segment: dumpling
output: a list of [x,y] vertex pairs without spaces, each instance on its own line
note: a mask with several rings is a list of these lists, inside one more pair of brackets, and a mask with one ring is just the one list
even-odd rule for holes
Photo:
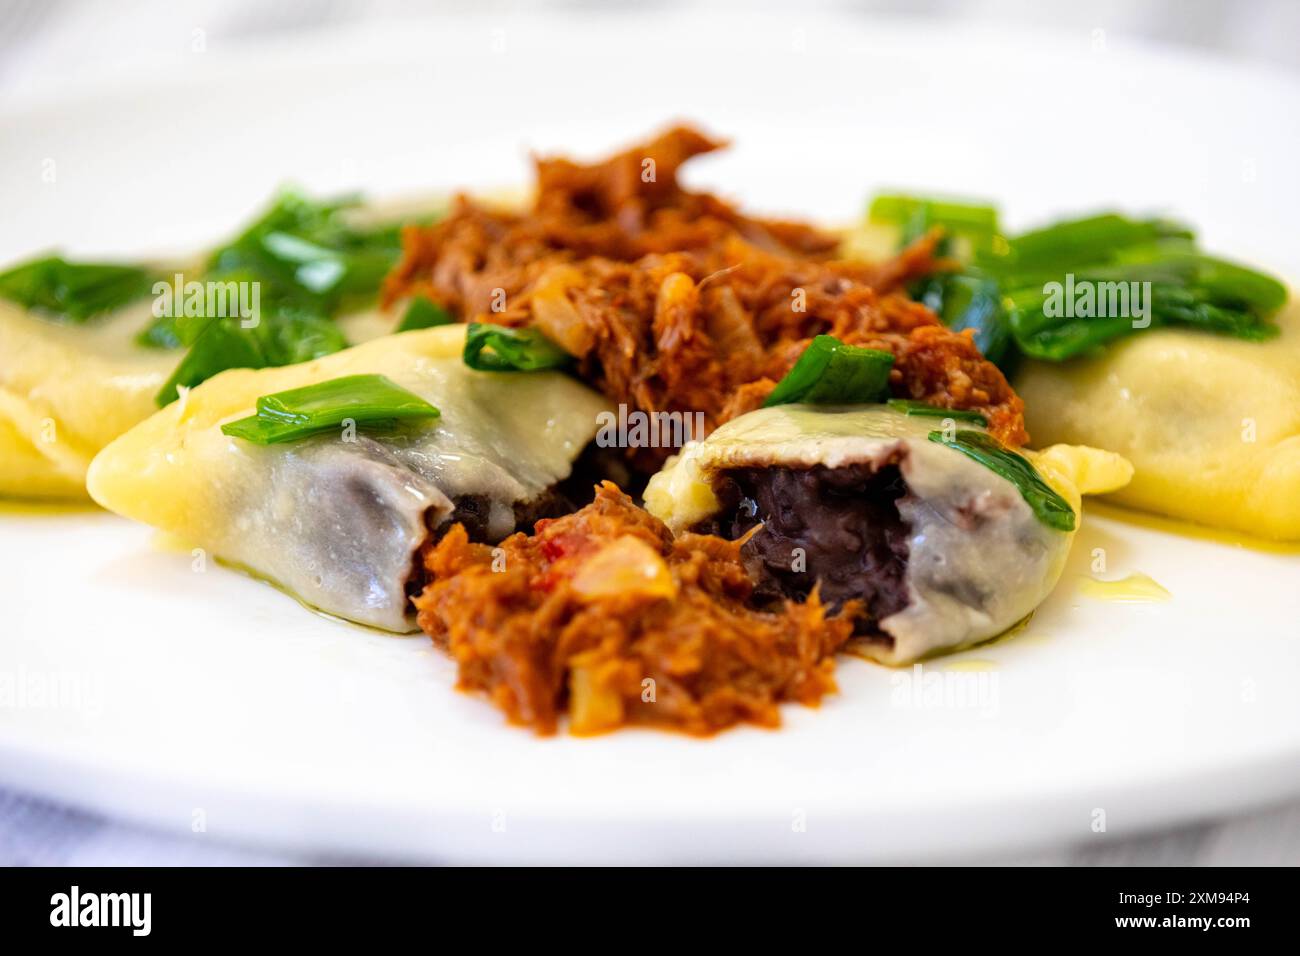
[[[67,262],[56,256],[40,257],[0,271],[0,497],[77,498],[86,496],[85,473],[91,459],[104,445],[157,410],[156,398],[181,363],[186,350],[174,347],[175,329],[159,333],[154,307],[189,316],[216,315],[228,303],[229,287],[251,296],[264,321],[259,331],[265,364],[282,365],[390,333],[400,317],[376,311],[372,303],[388,264],[401,254],[396,222],[437,218],[446,205],[440,198],[358,206],[349,201],[315,201],[286,191],[246,230],[200,259],[130,264]],[[219,283],[213,302],[197,299],[197,311],[165,292],[184,277],[189,285]],[[293,259],[306,249],[319,259],[305,263]],[[120,270],[117,281],[105,281],[104,270]]]
[[91,459],[109,441],[156,410],[154,397],[180,360],[179,353],[139,347],[133,339],[153,318],[147,301],[86,326],[64,325],[43,320],[0,298],[0,496],[39,498],[85,497],[85,473]]
[[[1047,596],[1061,574],[1074,532],[1081,494],[1112,490],[1124,484],[1132,470],[1121,457],[1089,448],[1052,448],[1038,455],[1025,453],[1039,479],[1058,494],[1055,514],[1038,514],[1014,483],[950,445],[930,438],[941,425],[935,418],[913,417],[880,405],[835,407],[790,405],[761,409],[728,422],[702,442],[690,446],[651,481],[645,495],[646,508],[675,531],[704,530],[735,538],[750,534],[743,551],[760,584],[773,597],[803,598],[816,585],[823,601],[836,607],[853,600],[862,602],[868,624],[862,650],[884,663],[899,664],[992,638],[1024,618]],[[986,438],[981,427],[968,430]]]
[[[392,335],[300,365],[258,370],[236,369],[215,376],[112,442],[93,460],[87,480],[91,496],[110,511],[159,527],[282,586],[308,604],[350,620],[394,631],[411,630],[407,595],[419,587],[417,552],[443,528],[462,521],[478,541],[496,542],[547,510],[551,498],[597,431],[606,400],[559,372],[488,373],[471,370],[461,360],[466,326],[454,325]],[[438,407],[441,414],[412,427],[347,435],[338,431],[281,444],[257,445],[223,433],[220,425],[251,414],[259,397],[327,380],[364,373],[380,374]]]
[[[86,498],[86,471],[93,456],[113,439],[158,410],[155,397],[183,357],[183,351],[144,347],[134,339],[154,319],[148,302],[139,303],[85,325],[67,325],[44,320],[0,299],[0,497],[67,499]],[[372,308],[340,317],[337,323],[349,343],[361,343],[391,332],[395,318]]]
[[1300,304],[1292,303],[1275,320],[1282,332],[1276,339],[1260,343],[1171,328],[1153,330],[1110,344],[1102,356],[1061,363],[1026,362],[1013,383],[1025,402],[1027,428],[1035,441],[1082,443],[1111,449],[1131,461],[1136,471],[1131,482],[1111,496],[1119,503],[1212,526],[1228,528],[1271,539],[1300,540]]

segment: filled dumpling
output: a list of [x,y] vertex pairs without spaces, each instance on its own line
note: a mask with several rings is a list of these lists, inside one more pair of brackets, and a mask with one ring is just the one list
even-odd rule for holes
[[1122,504],[1271,539],[1300,540],[1300,307],[1293,303],[1275,319],[1281,334],[1267,342],[1246,341],[1179,329],[1155,329],[1110,346],[1102,355],[1061,363],[1027,362],[1014,381],[1025,402],[1027,424],[1036,441],[1088,443],[1114,450],[1134,463],[1134,479],[1112,496]]
[[255,222],[199,260],[126,264],[73,261],[45,254],[0,271],[0,496],[39,498],[84,498],[87,465],[101,447],[175,398],[179,387],[193,386],[223,368],[289,365],[389,333],[407,321],[372,308],[379,284],[400,250],[397,217],[426,221],[440,212],[440,201],[358,207],[353,199],[316,201],[285,191]]
[[[996,636],[1029,614],[1049,593],[1060,576],[1076,525],[1080,493],[1111,490],[1125,483],[1132,469],[1118,456],[1088,448],[1055,448],[1028,459],[1002,449],[977,425],[963,425],[907,415],[882,405],[836,407],[789,405],[758,410],[727,423],[701,443],[690,447],[651,481],[645,497],[647,509],[676,531],[709,530],[731,539],[749,535],[743,550],[752,573],[773,597],[805,597],[815,586],[822,601],[857,612],[864,651],[885,663],[901,663]],[[1019,484],[961,450],[962,446],[1011,456]]]
[[39,498],[72,498],[85,496],[85,473],[91,459],[109,441],[156,410],[154,397],[180,359],[174,352],[138,347],[133,339],[152,318],[148,303],[140,303],[87,327],[52,324],[0,298],[0,496]]
[[[92,497],[107,509],[176,534],[285,588],[310,605],[355,621],[395,631],[411,629],[407,595],[419,585],[412,580],[419,548],[454,523],[463,523],[476,541],[496,542],[536,517],[572,508],[558,487],[596,433],[605,401],[581,384],[557,372],[492,373],[472,370],[461,361],[466,327],[457,324],[390,336],[300,365],[262,370],[234,369],[212,378],[114,441],[92,462],[87,483]],[[437,416],[374,430],[339,428],[293,441],[262,445],[223,432],[222,427],[251,414],[262,396],[362,373],[380,376],[437,407]]]

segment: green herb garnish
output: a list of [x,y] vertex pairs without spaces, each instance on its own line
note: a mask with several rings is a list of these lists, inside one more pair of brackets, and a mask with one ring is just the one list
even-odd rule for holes
[[444,307],[421,295],[412,299],[395,329],[396,332],[427,328],[455,323],[454,316]]
[[257,414],[222,425],[223,433],[262,445],[292,441],[337,428],[349,420],[359,426],[389,425],[403,419],[436,417],[440,414],[438,409],[414,393],[376,373],[347,376],[260,397],[256,402]]
[[28,309],[55,320],[79,323],[110,312],[149,295],[158,276],[153,270],[133,265],[71,262],[58,256],[48,256],[22,263],[0,274],[0,296]]
[[401,252],[400,228],[393,225],[371,228],[358,228],[347,221],[346,212],[359,204],[355,197],[316,202],[293,192],[284,192],[262,216],[232,241],[216,249],[210,256],[207,271],[210,277],[241,273],[262,281],[262,301],[286,299],[325,315],[334,315],[346,307],[368,303]]
[[893,224],[902,228],[905,243],[924,235],[933,226],[942,226],[949,235],[963,236],[980,246],[987,245],[998,234],[998,212],[993,206],[962,201],[885,194],[874,197],[869,209],[869,218],[873,221]]
[[949,438],[941,431],[930,432],[927,439],[958,451],[1012,483],[1040,522],[1062,532],[1074,531],[1076,524],[1075,512],[1064,499],[1044,481],[1027,459],[1002,445],[986,433],[972,430],[959,430]]
[[570,362],[570,355],[547,338],[535,327],[517,329],[490,324],[468,323],[462,361],[469,367],[483,371],[531,371],[563,367]]
[[[877,196],[869,208],[869,218],[874,221],[892,223],[900,228],[899,246],[906,246],[937,226],[946,231],[936,248],[936,254],[955,257],[962,251],[965,259],[1004,253],[1006,240],[1000,235],[997,209],[991,205],[903,196]],[[968,268],[965,272],[936,274],[917,281],[910,290],[912,297],[934,311],[944,324],[956,331],[973,330],[976,347],[991,361],[1000,365],[1009,357],[1013,346],[1011,330],[1002,303],[1001,291],[996,281]],[[953,239],[963,239],[966,245],[959,251]]]
[[196,282],[256,283],[260,306],[257,324],[250,328],[227,308],[197,317],[170,315],[158,317],[136,340],[142,345],[167,348],[185,347],[191,350],[155,399],[162,406],[175,399],[178,385],[191,387],[227,368],[280,366],[300,362],[348,347],[347,341],[333,321],[337,315],[373,301],[386,274],[401,254],[400,226],[359,227],[349,222],[345,213],[356,205],[355,198],[319,202],[285,191],[264,214],[231,241],[215,249]]
[[977,411],[946,408],[908,399],[889,399],[886,403],[888,407],[909,416],[919,417],[950,418],[956,421],[964,421],[986,426],[987,422],[986,418]]
[[[161,406],[176,399],[179,386],[192,387],[223,370],[235,367],[255,368],[293,364],[343,349],[349,344],[333,320],[339,314],[374,300],[383,279],[401,255],[400,225],[359,226],[346,215],[358,202],[354,198],[316,202],[293,192],[283,192],[266,211],[236,237],[214,250],[201,270],[188,278],[210,291],[215,284],[251,287],[256,293],[257,317],[237,315],[236,304],[248,301],[223,289],[220,298],[203,297],[200,314],[187,314],[179,288],[169,314],[159,315],[135,339],[143,347],[189,350],[154,400]],[[155,270],[135,265],[74,263],[52,256],[30,261],[0,274],[0,296],[54,319],[80,323],[149,295],[160,276]],[[439,324],[432,302],[408,311],[399,329]]]
[[973,275],[953,274],[922,281],[937,301],[925,303],[935,310],[945,325],[958,332],[971,329],[976,347],[991,361],[1001,365],[1014,347],[1011,329],[1000,288],[996,281]]
[[175,332],[189,349],[155,399],[160,406],[168,404],[178,396],[178,386],[190,388],[227,369],[277,367],[311,360],[346,348],[348,343],[337,325],[328,319],[281,304],[268,312],[265,308],[257,325],[247,329],[236,317],[185,318],[167,327]]
[[1135,248],[1166,238],[1192,239],[1192,233],[1183,225],[1160,219],[1136,220],[1113,213],[1102,214],[1058,222],[1008,238],[1004,252],[985,260],[985,266],[995,267],[1004,274],[1022,279],[1036,275],[1046,278],[1055,277],[1084,265],[1110,261],[1118,250]]
[[209,322],[196,337],[191,347],[155,398],[156,404],[163,406],[178,398],[180,387],[190,388],[229,368],[261,368],[268,364],[257,336],[239,328],[238,323],[227,319],[217,319]]
[[[956,330],[973,329],[977,346],[990,361],[1009,371],[1020,354],[1053,362],[1093,353],[1113,340],[1140,333],[1144,328],[1183,326],[1258,342],[1278,334],[1270,319],[1287,300],[1287,287],[1270,275],[1205,254],[1196,247],[1194,233],[1183,224],[1161,219],[1137,219],[1109,212],[1060,222],[1017,235],[1003,236],[992,207],[886,195],[872,203],[871,218],[900,225],[902,245],[936,224],[968,242],[963,254],[946,238],[938,252],[959,257],[964,263],[959,272],[933,275],[915,283],[910,294],[936,312],[944,324]],[[1073,307],[1062,309],[1063,299],[1052,284],[1063,286],[1068,281],[1078,288],[1090,286],[1098,300],[1107,295],[1107,308],[1096,307],[1081,315]],[[1151,283],[1136,287],[1147,300],[1139,316],[1134,306],[1112,308],[1121,293],[1131,299],[1134,283]]]
[[829,404],[858,404],[878,402],[888,394],[888,381],[893,362],[893,355],[886,351],[846,345],[831,335],[819,335],[814,338],[792,368],[780,381],[764,402],[763,407],[792,403]]

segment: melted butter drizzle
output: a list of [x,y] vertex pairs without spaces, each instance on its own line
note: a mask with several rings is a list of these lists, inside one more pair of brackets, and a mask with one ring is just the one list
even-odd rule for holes
[[1129,603],[1151,603],[1168,601],[1172,597],[1171,593],[1148,575],[1138,572],[1117,580],[1101,580],[1084,576],[1079,579],[1079,590],[1084,596],[1098,600]]
[[1289,542],[1254,537],[1242,532],[1230,529],[1214,528],[1119,506],[1106,501],[1088,500],[1087,507],[1089,514],[1098,515],[1117,522],[1173,535],[1267,553],[1293,555],[1300,555],[1300,542]]

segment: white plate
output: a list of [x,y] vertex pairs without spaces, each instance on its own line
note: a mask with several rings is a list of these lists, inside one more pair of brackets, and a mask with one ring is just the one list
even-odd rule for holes
[[[0,506],[0,782],[204,839],[251,840],[320,851],[465,861],[848,861],[947,858],[1051,842],[1098,841],[1300,793],[1299,557],[1179,536],[1090,512],[1063,583],[1020,636],[912,671],[894,672],[850,658],[839,665],[840,693],[817,710],[786,707],[780,732],[740,729],[707,741],[634,730],[596,739],[542,738],[506,726],[487,703],[452,691],[453,667],[422,638],[392,638],[312,615],[279,592],[215,565],[196,573],[189,555],[158,546],[151,531],[89,509],[37,514]],[[817,20],[684,23],[660,13],[652,19],[561,23],[511,18],[370,31],[254,51],[235,59],[198,55],[166,72],[9,104],[0,118],[0,261],[57,243],[82,254],[195,247],[231,228],[285,179],[319,190],[361,187],[380,194],[523,181],[527,148],[600,152],[681,114],[737,139],[731,155],[701,162],[690,178],[743,198],[748,207],[848,219],[875,188],[891,185],[1001,196],[1013,224],[1051,213],[1113,204],[1178,212],[1200,225],[1209,244],[1300,275],[1291,229],[1300,216],[1296,169],[1300,95],[1293,81],[1164,53],[1092,48],[1093,37],[985,36],[945,39],[925,30]],[[1111,578],[1144,571],[1173,593],[1168,603],[1120,604],[1088,598],[1078,587],[1100,547]]]

